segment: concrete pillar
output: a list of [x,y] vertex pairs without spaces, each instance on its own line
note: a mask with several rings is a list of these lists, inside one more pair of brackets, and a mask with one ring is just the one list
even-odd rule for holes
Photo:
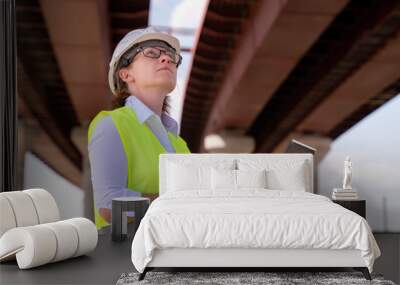
[[319,194],[318,185],[318,168],[320,162],[329,151],[332,140],[331,138],[319,135],[314,135],[298,133],[293,132],[282,141],[274,150],[275,153],[280,153],[285,152],[286,148],[291,140],[294,139],[304,144],[312,147],[316,149],[316,152],[314,158],[314,193]]
[[87,140],[88,123],[84,123],[81,127],[75,127],[72,131],[71,135],[71,139],[76,146],[82,154],[82,171],[83,171],[82,175],[81,188],[84,192],[84,209],[85,217],[93,221],[94,223],[94,209],[93,190],[91,180],[91,175],[89,159],[88,155]]
[[244,135],[244,130],[236,129],[231,130],[225,129],[215,134],[211,134],[205,137],[204,142],[204,150],[209,153],[252,153],[255,148],[255,143],[254,138]]
[[38,127],[37,123],[30,118],[24,116],[18,118],[17,130],[18,130],[17,158],[17,190],[25,190],[25,157],[28,152],[33,152],[35,141],[34,143],[34,138],[40,133],[40,129]]
[[316,162],[319,163],[329,151],[332,140],[331,138],[319,135],[313,135],[298,133],[292,133],[284,139],[274,150],[275,153],[280,153],[284,152],[289,143],[291,139],[295,139],[299,141],[316,149]]
[[16,190],[21,190],[25,189],[24,175],[25,171],[25,159],[26,153],[32,151],[33,141],[33,136],[35,132],[34,126],[27,120],[30,120],[23,117],[19,117],[17,124],[18,137],[17,154],[17,166],[16,164],[17,172],[17,186]]

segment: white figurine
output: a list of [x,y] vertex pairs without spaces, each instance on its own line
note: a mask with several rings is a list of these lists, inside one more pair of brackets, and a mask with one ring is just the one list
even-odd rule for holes
[[341,187],[345,190],[351,190],[352,188],[351,184],[352,176],[352,163],[349,156],[347,156],[345,161],[344,162],[344,172],[343,187]]

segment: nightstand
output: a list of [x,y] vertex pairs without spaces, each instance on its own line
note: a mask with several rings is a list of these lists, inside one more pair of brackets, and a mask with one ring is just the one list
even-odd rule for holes
[[143,218],[150,204],[150,199],[143,197],[121,197],[112,199],[112,241],[122,241],[126,239],[128,235],[128,222],[127,211],[135,211],[134,228],[131,234],[133,237],[138,228],[142,218]]
[[364,218],[366,218],[366,200],[361,200],[357,199],[359,200],[332,200],[333,202],[338,204],[347,209],[352,211],[356,213]]

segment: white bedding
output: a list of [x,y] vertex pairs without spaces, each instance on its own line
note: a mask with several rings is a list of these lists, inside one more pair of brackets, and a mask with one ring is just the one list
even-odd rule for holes
[[374,260],[380,256],[380,252],[369,226],[365,219],[354,213],[334,203],[324,196],[298,191],[285,191],[258,189],[232,191],[220,192],[218,198],[214,194],[199,196],[197,191],[174,192],[165,194],[153,201],[139,227],[132,244],[132,261],[136,269],[141,273],[152,259],[154,249],[176,248],[272,248],[333,249],[358,249],[370,272],[372,271]]

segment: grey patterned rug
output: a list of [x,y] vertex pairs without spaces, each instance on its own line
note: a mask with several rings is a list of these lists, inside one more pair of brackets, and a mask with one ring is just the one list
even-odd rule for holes
[[361,272],[157,272],[151,271],[146,274],[145,280],[138,281],[139,273],[128,273],[122,274],[116,284],[121,285],[146,284],[155,284],[159,285],[168,284],[176,285],[191,284],[211,284],[215,285],[220,284],[226,285],[237,284],[271,284],[275,285],[310,284],[326,284],[330,285],[363,284],[395,285],[394,282],[386,280],[380,275],[372,274],[372,281],[366,280]]

